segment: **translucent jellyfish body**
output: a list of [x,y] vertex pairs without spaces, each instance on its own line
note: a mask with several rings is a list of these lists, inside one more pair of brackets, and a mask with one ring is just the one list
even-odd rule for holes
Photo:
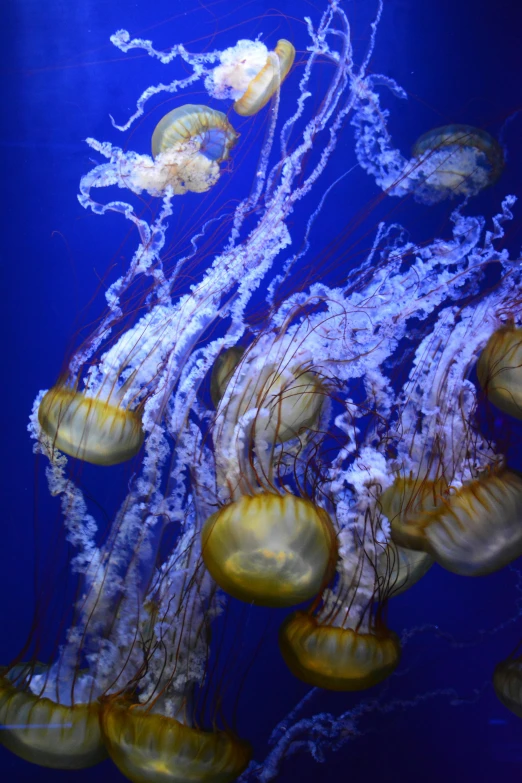
[[384,578],[390,597],[399,595],[412,587],[427,573],[435,560],[426,552],[409,549],[398,545],[390,544],[379,558],[377,569],[378,575]]
[[243,116],[250,116],[255,114],[266,105],[289,73],[295,58],[295,49],[289,41],[280,38],[274,51],[270,53],[260,41],[241,40],[233,47],[227,49],[222,52],[220,65],[216,67],[206,81],[206,87],[213,96],[219,98],[231,97],[235,100],[234,108],[237,113]]
[[213,398],[220,400],[230,380],[234,385],[230,399],[224,412],[227,419],[235,423],[247,412],[256,409],[265,411],[267,415],[257,417],[255,421],[255,434],[270,443],[287,441],[295,437],[304,430],[313,428],[317,422],[324,402],[325,393],[319,376],[302,368],[298,364],[288,367],[257,358],[253,361],[245,360],[237,374],[232,377],[235,368],[241,360],[242,354],[235,348],[225,352],[219,357],[213,372],[212,380]]
[[213,404],[217,408],[229,381],[231,376],[245,352],[243,348],[237,347],[233,347],[222,352],[216,360],[212,369],[210,391]]
[[38,419],[41,427],[49,437],[56,448],[73,457],[95,464],[109,466],[128,460],[136,454],[141,447],[144,438],[140,417],[137,413],[114,404],[108,400],[90,397],[86,394],[58,386],[55,386],[44,395],[38,410]]
[[519,656],[518,658],[509,658],[496,666],[493,677],[493,683],[496,695],[501,702],[512,712],[522,719],[522,661]]
[[391,631],[365,633],[332,625],[321,625],[316,618],[306,612],[295,612],[287,618],[280,629],[279,642],[281,653],[290,671],[298,678],[311,685],[337,691],[356,691],[374,686],[391,674],[400,661],[400,644],[397,636]]
[[236,144],[238,135],[224,114],[207,106],[187,104],[173,110],[164,116],[157,125],[152,136],[152,150],[154,161],[145,156],[140,156],[133,162],[127,178],[129,186],[135,190],[143,190],[156,195],[162,194],[169,185],[175,194],[182,195],[188,191],[203,192],[208,190],[218,181],[220,174],[220,164],[228,159],[230,151]]
[[422,161],[422,173],[425,178],[424,189],[431,189],[445,195],[474,195],[484,188],[492,184],[500,177],[504,164],[503,151],[499,143],[488,133],[472,126],[451,124],[433,129],[422,135],[413,146],[412,155]]
[[423,481],[411,478],[398,477],[394,482],[380,497],[380,502],[383,512],[390,522],[393,540],[399,546],[409,549],[422,549],[423,534],[418,525],[417,521],[420,513],[433,510],[441,501],[442,493],[447,488],[443,482]]
[[24,666],[18,666],[0,678],[0,722],[2,726],[0,741],[13,753],[27,761],[41,766],[59,769],[82,769],[96,764],[103,760],[107,754],[100,731],[98,702],[62,704],[32,692],[25,681]]
[[522,554],[522,477],[508,469],[489,473],[464,485],[459,489],[441,500],[433,510],[424,510],[406,517],[403,524],[399,516],[392,524],[392,537],[404,545],[427,552],[444,568],[458,574],[472,576],[484,575],[500,569]]
[[518,419],[522,419],[522,330],[511,327],[500,329],[493,333],[481,354],[477,366],[477,377],[488,398],[496,407]]
[[241,600],[267,606],[291,606],[312,598],[324,587],[333,574],[337,555],[336,535],[328,513],[307,500],[288,494],[282,496],[264,492],[253,496],[245,496],[219,510],[206,521],[202,533],[202,552],[204,561],[211,575],[224,591]]
[[184,783],[188,781],[210,783],[227,783],[236,779],[246,767],[251,757],[251,747],[231,733],[220,731],[207,732],[185,725],[176,719],[146,711],[138,705],[128,705],[125,701],[109,700],[103,706],[101,712],[101,726],[109,754],[124,776],[136,783]]

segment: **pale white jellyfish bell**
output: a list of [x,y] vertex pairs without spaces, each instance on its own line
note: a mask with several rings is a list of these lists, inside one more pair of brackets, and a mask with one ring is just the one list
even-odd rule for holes
[[242,39],[234,46],[224,50],[220,56],[220,64],[209,73],[205,80],[205,86],[211,96],[218,99],[234,99],[234,111],[243,116],[252,116],[262,109],[277,91],[291,69],[295,56],[295,49],[289,41],[282,39],[278,41],[274,51],[269,51],[262,42]]
[[241,98],[246,91],[250,83],[258,74],[266,64],[268,57],[268,48],[260,41],[253,41],[246,39],[242,39],[235,45],[224,50],[220,57],[220,64],[207,75],[205,82],[205,86],[210,95],[217,99],[231,99],[235,101]]

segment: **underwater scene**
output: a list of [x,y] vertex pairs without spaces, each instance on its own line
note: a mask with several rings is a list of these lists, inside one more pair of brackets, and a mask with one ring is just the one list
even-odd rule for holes
[[242,783],[385,780],[514,783],[522,778],[522,117],[522,7],[510,0],[144,0],[12,1],[4,9],[2,150],[4,154],[3,249],[3,535],[0,550],[0,780],[33,782]]

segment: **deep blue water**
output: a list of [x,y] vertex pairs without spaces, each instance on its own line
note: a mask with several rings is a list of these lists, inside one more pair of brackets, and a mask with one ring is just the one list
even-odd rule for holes
[[[138,52],[124,55],[112,46],[108,36],[123,26],[134,36],[152,38],[159,49],[182,41],[190,51],[220,48],[259,34],[272,45],[280,36],[295,41],[297,49],[306,47],[305,14],[318,20],[323,3],[288,0],[231,3],[170,0],[124,2],[97,0],[13,0],[2,8],[5,37],[1,52],[4,95],[0,139],[3,165],[2,320],[4,355],[2,378],[2,544],[0,548],[0,663],[7,663],[17,655],[30,631],[36,596],[51,604],[61,601],[62,555],[51,558],[52,536],[59,527],[58,509],[48,498],[40,464],[36,469],[26,425],[36,391],[53,385],[77,330],[96,319],[101,310],[100,280],[113,280],[132,253],[136,242],[118,216],[97,217],[86,213],[76,200],[79,178],[92,167],[94,156],[83,140],[89,135],[147,152],[151,130],[161,113],[121,136],[110,124],[109,113],[121,122],[130,114],[143,88],[168,78],[167,68]],[[321,767],[302,751],[282,766],[280,781],[347,780],[364,783],[382,780],[423,781],[518,781],[522,773],[522,723],[496,700],[490,681],[494,665],[509,654],[521,636],[522,563],[501,572],[470,581],[434,567],[414,589],[390,602],[388,624],[396,630],[432,625],[406,645],[401,666],[387,686],[386,702],[403,699],[414,703],[383,714],[370,714],[359,725],[361,736],[348,740],[340,752],[328,751]],[[382,99],[392,112],[389,128],[405,155],[421,132],[452,121],[483,127],[496,136],[504,125],[507,168],[498,183],[475,199],[470,212],[492,216],[506,193],[520,194],[522,178],[522,115],[505,125],[506,119],[522,108],[522,8],[512,0],[386,0],[371,69],[394,78],[408,92],[408,102]],[[357,168],[336,191],[336,207],[321,214],[307,263],[353,220],[353,263],[371,244],[372,231],[380,219],[400,220],[417,243],[449,234],[449,208],[374,201],[379,191],[372,180]],[[266,638],[240,694],[238,718],[241,734],[253,742],[255,759],[263,760],[270,731],[306,692],[306,686],[290,677],[278,655],[275,634],[279,621],[262,610],[249,614],[244,633]],[[191,236],[207,212],[248,193],[265,124],[262,116],[240,125],[243,145],[219,185],[215,202],[190,195],[171,220],[171,232]],[[110,762],[76,774],[33,767],[0,748],[1,781],[115,781],[124,779]],[[115,471],[109,480],[87,467],[82,475],[85,490],[103,512],[110,513],[115,478],[125,488],[126,470]],[[356,55],[364,52],[375,3],[369,0],[344,3],[352,22]],[[352,129],[348,126],[319,192],[354,163]],[[308,714],[327,711],[337,715],[358,704],[360,695],[316,694]],[[514,253],[521,251],[521,205],[505,241]],[[298,77],[293,73],[282,97],[296,98]],[[205,101],[203,90],[197,86],[189,101]],[[238,607],[231,609],[232,622],[245,622]],[[516,431],[509,446],[516,457],[519,447]]]

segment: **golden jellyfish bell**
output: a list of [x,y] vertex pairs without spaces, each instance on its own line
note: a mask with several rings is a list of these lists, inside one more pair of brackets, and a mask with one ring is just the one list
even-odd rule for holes
[[400,645],[398,637],[391,631],[361,633],[351,629],[328,625],[321,625],[316,618],[305,612],[298,611],[290,615],[283,623],[279,635],[279,644],[282,655],[290,671],[298,678],[310,685],[336,691],[354,691],[366,689],[379,683],[393,672],[400,660]]
[[522,719],[522,661],[520,657],[518,658],[509,658],[496,666],[493,677],[493,683],[495,692],[499,700],[512,712]]
[[99,722],[99,706],[98,702],[63,705],[19,687],[15,672],[22,667],[16,668],[0,678],[0,723],[2,727],[0,734],[0,740],[5,747],[24,760],[41,766],[59,769],[81,769],[95,765],[106,758],[107,754],[101,734]]
[[101,708],[101,725],[109,755],[124,776],[135,783],[220,783],[228,783],[235,780],[245,769],[251,757],[251,745],[228,732],[220,731],[207,732],[187,726],[176,719],[147,711],[138,705],[130,705],[124,700],[108,699]]
[[[230,151],[236,144],[238,135],[224,114],[207,106],[187,104],[171,111],[160,120],[152,135],[152,153],[155,160],[155,170],[149,174],[158,190],[162,179],[163,190],[168,184],[176,194],[182,194],[187,191],[206,192],[219,178],[219,164],[228,159]],[[145,178],[141,185],[145,186]]]
[[265,492],[253,496],[244,496],[213,514],[205,523],[202,533],[202,555],[208,571],[222,589],[240,600],[266,606],[291,606],[313,598],[333,576],[337,554],[337,539],[328,513],[307,500],[288,494],[282,496]]
[[406,591],[416,584],[427,572],[433,564],[434,560],[427,552],[417,551],[391,543],[381,555],[378,561],[377,570],[379,576],[384,578],[390,597],[396,596]]
[[410,537],[416,548],[428,552],[441,566],[454,573],[470,576],[480,576],[499,570],[522,554],[522,477],[510,470],[502,469],[482,476],[464,485],[445,499],[431,511],[422,511],[409,521],[409,530],[417,529]]
[[113,404],[107,400],[90,397],[83,393],[56,386],[51,389],[44,395],[38,410],[39,423],[56,448],[71,456],[90,463],[107,466],[117,464],[132,458],[140,450],[144,436],[140,418],[137,413]]
[[431,511],[441,502],[443,493],[447,488],[443,481],[430,481],[413,478],[397,477],[394,482],[381,496],[379,500],[383,512],[390,522],[392,539],[397,545],[407,549],[420,550],[424,549],[424,535],[417,522],[420,513],[424,511]]
[[517,329],[513,327],[505,327],[493,332],[479,358],[477,365],[477,373],[478,379],[488,398],[496,407],[518,419],[522,419],[522,329]]
[[[271,362],[259,367],[250,365],[247,358],[242,364],[241,374],[233,391],[233,396],[224,415],[233,417],[236,421],[248,411],[257,408],[267,412],[268,416],[255,418],[255,433],[270,443],[285,442],[316,426],[321,413],[326,393],[319,376],[298,366],[281,370]],[[215,387],[220,398],[224,393],[234,367],[226,377],[221,377],[220,367],[215,374]],[[231,363],[237,359],[231,356],[230,361],[225,357],[224,362]],[[237,363],[242,359],[238,358]]]
[[[487,131],[464,124],[452,124],[432,129],[421,136],[414,145],[412,151],[413,156],[419,158],[438,151],[447,152],[445,159],[428,178],[428,184],[437,189],[447,189],[457,194],[462,193],[476,192],[498,180],[504,167],[504,154],[501,146]],[[481,177],[472,185],[471,180],[475,178],[480,171]]]
[[295,57],[295,48],[287,39],[280,39],[277,43],[274,52],[269,52],[266,64],[251,81],[242,97],[234,103],[234,110],[242,116],[252,116],[262,109],[276,92],[288,74],[293,64]]
[[210,390],[211,398],[215,408],[217,408],[227,386],[229,380],[245,352],[244,348],[235,346],[221,352],[214,363],[211,375]]

